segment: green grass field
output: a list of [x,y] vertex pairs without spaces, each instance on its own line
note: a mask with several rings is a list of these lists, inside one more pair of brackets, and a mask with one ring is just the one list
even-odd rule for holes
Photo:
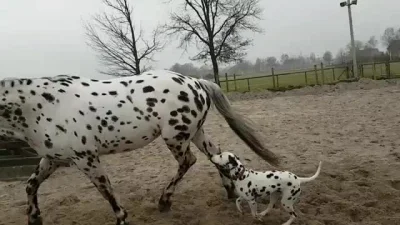
[[[345,67],[325,68],[322,73],[321,68],[317,66],[317,71],[314,70],[300,71],[276,72],[274,78],[271,74],[245,75],[237,76],[235,81],[233,76],[228,76],[228,83],[225,79],[225,77],[221,77],[220,82],[223,89],[230,92],[233,91],[243,92],[248,91],[258,91],[268,89],[284,90],[293,88],[313,85],[334,83],[338,81],[348,79],[348,72],[351,77],[351,71],[347,72],[347,68]],[[359,76],[366,78],[378,79],[387,78],[386,71],[386,66],[383,62],[379,64],[375,64],[375,74],[374,72],[372,64],[363,64]],[[396,77],[400,76],[400,62],[390,62],[390,73],[392,77]]]

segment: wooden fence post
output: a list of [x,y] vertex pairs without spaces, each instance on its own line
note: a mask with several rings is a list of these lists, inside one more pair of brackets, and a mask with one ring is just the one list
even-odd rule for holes
[[365,77],[364,72],[364,65],[362,64],[361,63],[360,68],[361,74],[360,72],[361,77]]
[[225,79],[227,92],[229,92],[229,85],[228,76],[226,72],[225,75]]
[[321,64],[321,70],[322,80],[322,84],[325,84],[324,68],[322,61]]
[[249,90],[250,92],[250,86],[249,79],[247,79],[248,92]]
[[376,64],[374,61],[373,66],[373,79],[376,80]]
[[346,79],[350,79],[349,78],[350,73],[349,75],[350,70],[349,72],[350,69],[348,64],[346,67]]
[[234,81],[235,91],[237,91],[237,87],[236,78],[236,74],[234,73],[233,77],[234,75]]
[[388,60],[385,64],[386,64],[386,68],[387,78],[391,78],[390,69],[390,64]]
[[314,69],[316,81],[317,84],[319,84],[318,74],[317,69],[317,65],[314,65]]
[[305,78],[305,84],[308,85],[307,72],[307,71],[304,72]]
[[273,88],[276,89],[275,78],[274,72],[274,68],[271,68],[271,72],[273,81]]
[[332,68],[333,80],[334,81],[336,81],[335,70],[336,69]]
[[274,75],[276,76],[276,85],[278,89],[279,87],[279,74]]

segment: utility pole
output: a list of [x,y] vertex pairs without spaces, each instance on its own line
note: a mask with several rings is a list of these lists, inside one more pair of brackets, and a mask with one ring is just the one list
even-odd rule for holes
[[358,69],[356,56],[356,52],[354,40],[354,34],[352,16],[351,9],[351,5],[357,5],[357,0],[351,0],[353,1],[348,0],[340,3],[340,6],[343,7],[347,6],[348,8],[349,24],[350,28],[350,32],[352,49],[353,67],[353,73],[355,78],[358,79]]

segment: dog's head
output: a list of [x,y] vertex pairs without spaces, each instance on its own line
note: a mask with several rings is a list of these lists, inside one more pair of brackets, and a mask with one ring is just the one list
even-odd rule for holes
[[224,175],[233,180],[236,180],[240,178],[243,174],[245,170],[245,169],[239,158],[234,154],[230,152],[221,152],[223,153],[216,154],[211,157],[211,162],[216,165],[216,166]]

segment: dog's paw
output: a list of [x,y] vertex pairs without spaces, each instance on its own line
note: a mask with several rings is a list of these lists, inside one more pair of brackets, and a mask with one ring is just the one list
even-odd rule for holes
[[256,220],[263,222],[263,216],[261,214],[257,214],[254,218]]

